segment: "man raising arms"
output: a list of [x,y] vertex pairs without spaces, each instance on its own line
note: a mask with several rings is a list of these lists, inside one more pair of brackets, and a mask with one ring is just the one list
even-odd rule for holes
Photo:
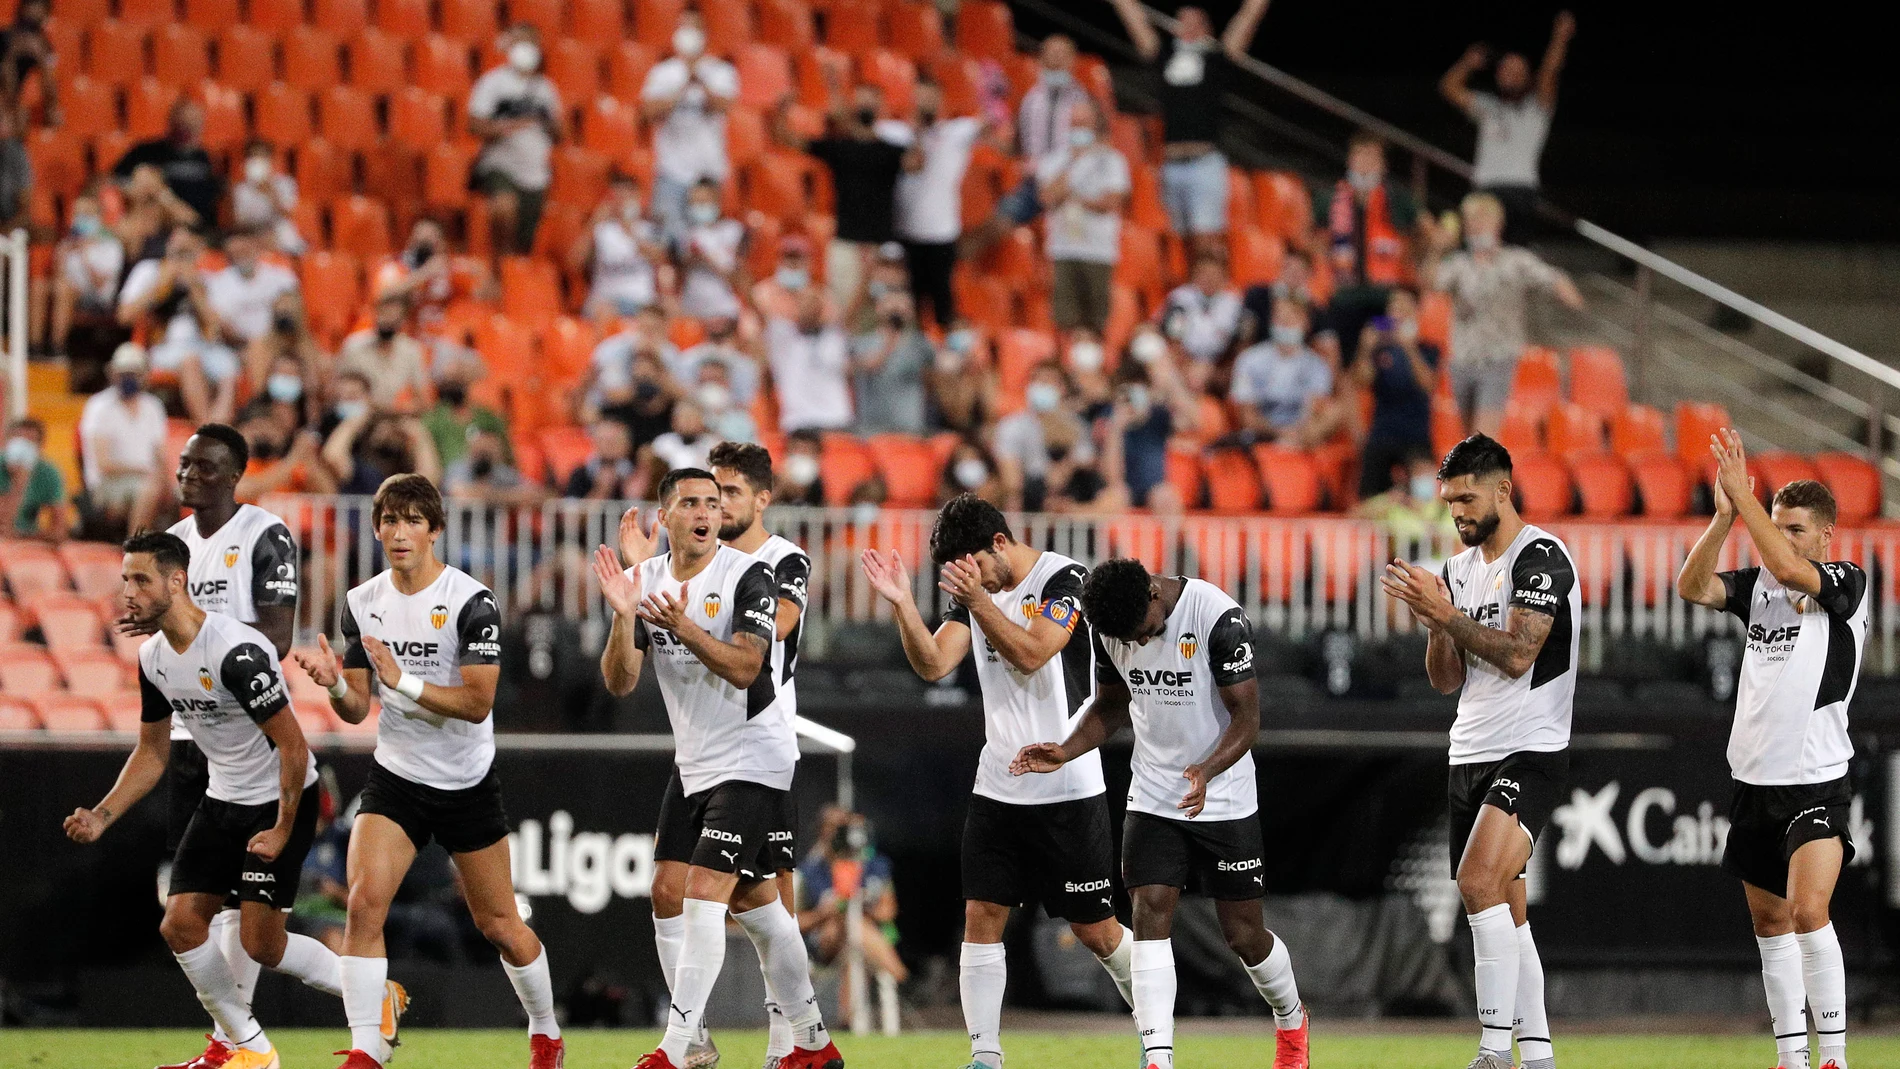
[[[1853,788],[1848,769],[1854,750],[1848,731],[1848,714],[1870,625],[1867,575],[1854,563],[1829,559],[1837,509],[1828,488],[1811,480],[1792,481],[1775,492],[1772,515],[1755,496],[1739,434],[1723,429],[1710,442],[1717,466],[1715,517],[1686,560],[1677,582],[1678,595],[1693,603],[1734,613],[1748,630],[1727,757],[1735,782],[1723,868],[1742,880],[1759,948],[1781,1069],[1806,1069],[1809,1063],[1806,1004],[1818,1035],[1823,1069],[1847,1069],[1845,969],[1828,908],[1837,880],[1855,851],[1849,832]],[[1738,514],[1755,548],[1760,565],[1717,574],[1716,562]]]
[[1521,519],[1512,504],[1512,458],[1498,442],[1478,433],[1456,445],[1439,470],[1440,494],[1467,549],[1447,562],[1442,576],[1396,559],[1381,579],[1385,593],[1406,603],[1429,632],[1425,666],[1431,683],[1443,694],[1463,688],[1450,737],[1448,785],[1451,859],[1474,942],[1476,991],[1481,1028],[1480,1051],[1468,1069],[1510,1069],[1513,1035],[1526,1069],[1555,1069],[1544,1002],[1542,966],[1528,925],[1524,876],[1538,832],[1549,821],[1566,777],[1577,663],[1579,594],[1572,560],[1561,540]]

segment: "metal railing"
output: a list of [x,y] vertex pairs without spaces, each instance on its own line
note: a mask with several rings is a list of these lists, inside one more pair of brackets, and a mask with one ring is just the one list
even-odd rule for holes
[[[1259,627],[1293,640],[1340,631],[1370,642],[1417,631],[1408,611],[1384,593],[1377,576],[1392,558],[1437,562],[1463,549],[1450,529],[1397,538],[1381,523],[1343,518],[1076,516],[1031,514],[1013,518],[1016,535],[1027,544],[1091,564],[1115,556],[1134,556],[1156,573],[1195,575],[1236,597]],[[504,614],[550,610],[583,621],[582,634],[602,635],[610,617],[590,570],[589,555],[597,544],[612,544],[625,503],[562,500],[516,509],[453,500],[438,555],[491,587]],[[1677,523],[1560,520],[1542,524],[1570,546],[1583,595],[1580,625],[1585,669],[1600,669],[1607,644],[1627,638],[1686,648],[1739,625],[1728,615],[1681,602],[1673,590],[1675,575],[1705,525],[1693,518]],[[858,564],[864,549],[898,552],[912,571],[913,595],[928,619],[945,607],[927,556],[934,511],[888,509],[869,517],[857,510],[779,506],[768,513],[768,526],[806,549],[812,559],[807,617],[817,629],[890,621],[889,607],[872,591]],[[306,550],[299,641],[339,633],[343,593],[384,567],[367,525],[368,497],[281,497],[261,503],[285,518]],[[1833,555],[1863,564],[1874,578],[1874,640],[1866,668],[1882,674],[1895,673],[1900,617],[1900,528],[1840,529]],[[1752,563],[1752,548],[1738,531],[1724,549],[1724,569]]]
[[28,386],[27,365],[29,354],[28,326],[29,244],[26,230],[17,228],[0,239],[0,265],[4,266],[5,351],[0,356],[0,368],[5,374],[7,400],[5,418],[10,421],[25,417],[28,410]]

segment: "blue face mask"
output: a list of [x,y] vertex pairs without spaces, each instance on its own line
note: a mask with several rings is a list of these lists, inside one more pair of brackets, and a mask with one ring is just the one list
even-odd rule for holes
[[946,346],[951,350],[961,355],[968,355],[973,348],[975,343],[974,333],[966,329],[958,329],[950,332],[946,338]]
[[269,377],[266,385],[267,391],[272,400],[281,403],[292,403],[301,398],[303,391],[303,383],[298,376],[287,374],[274,374]]
[[1429,501],[1436,498],[1437,490],[1437,478],[1431,474],[1419,474],[1411,477],[1409,489],[1411,497],[1416,501]]
[[120,376],[117,381],[117,386],[122,396],[129,399],[138,395],[142,387],[142,382],[138,375],[129,374]]
[[1300,345],[1304,339],[1304,333],[1298,326],[1273,325],[1270,330],[1270,335],[1274,344],[1284,347],[1294,347]]
[[809,285],[810,279],[809,271],[805,268],[789,267],[781,267],[776,270],[774,277],[778,284],[786,290],[797,292],[804,290]]
[[1051,383],[1032,383],[1026,390],[1026,400],[1031,409],[1038,412],[1049,412],[1057,407],[1061,399],[1061,390]]
[[72,228],[75,235],[84,239],[90,239],[98,236],[103,230],[103,224],[99,217],[90,215],[78,217],[74,220]]
[[335,412],[339,419],[347,422],[363,415],[368,411],[368,402],[360,400],[338,401],[335,407]]

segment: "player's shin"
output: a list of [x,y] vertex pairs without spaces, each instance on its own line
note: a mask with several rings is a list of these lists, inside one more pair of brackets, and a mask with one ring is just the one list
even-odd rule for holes
[[1173,1069],[1174,1016],[1177,981],[1171,939],[1135,941],[1132,950],[1132,981],[1134,1012],[1144,1051],[1144,1069]]
[[1839,1069],[1849,1069],[1846,1054],[1846,1008],[1845,973],[1842,951],[1833,925],[1829,923],[1818,930],[1795,935],[1801,951],[1803,979],[1819,1045],[1818,1059],[1824,1069],[1831,1061]]
[[243,946],[241,932],[241,914],[237,908],[224,908],[216,914],[210,924],[211,940],[224,956],[242,1004],[248,1008],[253,1000],[261,966],[246,953]]
[[1525,1069],[1554,1069],[1554,1056],[1545,1002],[1544,974],[1529,924],[1527,922],[1516,929],[1519,946],[1518,982],[1514,1016],[1514,1027],[1520,1058]]
[[680,949],[684,939],[686,922],[683,914],[663,918],[656,913],[653,918],[656,948],[664,981],[670,993],[675,988],[675,971],[679,959]]
[[271,1046],[261,1027],[253,1017],[247,1003],[241,999],[227,962],[221,950],[214,942],[208,940],[193,949],[174,955],[207,1011],[223,1030],[232,1045],[244,1050],[269,1051]]
[[351,1034],[351,1047],[368,1055],[379,1063],[387,1063],[391,1052],[390,1045],[383,1037],[382,1023],[387,976],[387,958],[345,956],[340,959],[342,979],[342,992],[346,1018]]
[[552,1039],[560,1038],[560,1029],[556,1016],[546,948],[544,944],[535,959],[525,966],[513,966],[503,959],[502,965],[529,1019],[529,1031],[531,1035],[544,1035]]
[[698,1035],[702,1025],[705,1005],[722,966],[725,954],[725,933],[726,903],[688,898],[683,913],[685,930],[674,975],[674,984],[666,1034],[660,1047],[676,1065],[684,1063],[687,1048]]
[[1304,1020],[1305,1012],[1300,1000],[1290,953],[1283,940],[1275,935],[1273,948],[1262,961],[1245,969],[1259,993],[1272,1009],[1277,1029],[1298,1029]]
[[746,932],[758,954],[769,995],[790,1026],[794,1045],[809,1050],[822,1050],[830,1041],[811,982],[809,956],[797,922],[776,899],[751,910],[734,914],[734,918]]
[[961,947],[959,984],[962,1007],[971,1044],[973,1062],[989,1066],[1001,1066],[1003,1057],[1000,1039],[1000,1018],[1007,978],[1007,965],[1004,943],[965,943]]
[[1514,1009],[1518,979],[1519,948],[1517,933],[1508,902],[1499,904],[1467,917],[1474,944],[1474,975],[1478,1013],[1482,1029],[1479,1049],[1508,1057],[1512,1049]]
[[335,996],[342,995],[342,969],[340,957],[318,940],[291,932],[287,935],[285,949],[274,971],[292,976],[313,989]]
[[1097,959],[1110,976],[1125,1003],[1132,1009],[1134,1002],[1132,982],[1132,968],[1134,939],[1131,931],[1125,927],[1120,927],[1120,943],[1106,956]]
[[1809,1039],[1802,951],[1796,935],[1788,933],[1777,936],[1756,936],[1762,962],[1762,974],[1777,1052],[1779,1069],[1809,1069]]

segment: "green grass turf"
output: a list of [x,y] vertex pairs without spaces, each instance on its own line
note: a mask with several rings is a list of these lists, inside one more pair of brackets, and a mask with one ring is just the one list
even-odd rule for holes
[[[182,1030],[0,1030],[0,1065],[10,1069],[139,1069],[188,1057],[202,1048],[198,1033]],[[1766,1069],[1774,1048],[1765,1037],[1647,1035],[1627,1038],[1595,1035],[1560,1038],[1558,1050],[1563,1069],[1655,1069],[1662,1065],[1703,1069]],[[1313,1039],[1315,1069],[1462,1069],[1474,1052],[1473,1037],[1440,1034],[1411,1036],[1332,1034],[1322,1030]],[[526,1066],[527,1045],[519,1031],[413,1031],[390,1069],[477,1069]],[[1107,1032],[1017,1032],[1006,1037],[1010,1065],[1016,1069],[1131,1069],[1136,1051],[1132,1038]],[[956,1032],[922,1032],[894,1038],[842,1036],[840,1046],[853,1069],[958,1069],[967,1062],[967,1039]],[[1179,1069],[1264,1069],[1272,1062],[1269,1036],[1197,1035],[1190,1031],[1178,1038]],[[658,1040],[655,1033],[627,1031],[576,1031],[569,1036],[568,1069],[627,1069]],[[340,1030],[277,1030],[274,1035],[285,1069],[334,1069],[340,1060],[329,1053],[348,1041]],[[763,1032],[717,1032],[726,1069],[751,1069],[761,1063]],[[1858,1066],[1900,1065],[1900,1037],[1880,1036],[1855,1040],[1852,1052]]]

